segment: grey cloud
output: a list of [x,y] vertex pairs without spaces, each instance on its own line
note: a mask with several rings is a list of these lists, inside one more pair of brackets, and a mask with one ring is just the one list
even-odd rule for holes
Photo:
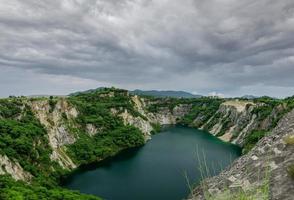
[[6,1],[0,0],[0,68],[12,67],[22,70],[29,70],[46,75],[61,75],[102,82],[107,84],[130,88],[136,87],[166,89],[180,89],[208,93],[212,91],[230,94],[237,94],[249,87],[258,86],[261,92],[267,87],[274,88],[281,87],[285,88],[294,86],[294,80],[292,76],[294,72],[293,62],[294,54],[294,3],[290,0],[277,1],[273,0],[262,0],[258,1],[248,0],[241,1],[235,0],[209,0],[205,1],[197,0],[161,0],[156,1],[138,0],[125,0],[121,1],[109,0],[49,0],[40,1],[32,0],[23,1],[17,0]]

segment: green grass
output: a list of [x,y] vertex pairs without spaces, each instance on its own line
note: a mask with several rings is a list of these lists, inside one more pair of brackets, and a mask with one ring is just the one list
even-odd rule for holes
[[290,135],[288,136],[283,139],[286,144],[289,145],[294,145],[294,135]]
[[294,164],[290,165],[287,169],[287,171],[291,178],[294,179]]

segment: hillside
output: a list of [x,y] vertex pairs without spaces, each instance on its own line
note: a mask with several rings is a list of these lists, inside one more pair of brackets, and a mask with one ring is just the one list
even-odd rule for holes
[[133,90],[135,91],[130,91],[131,94],[138,95],[146,96],[161,97],[181,98],[199,98],[202,96],[200,95],[195,95],[188,92],[182,91],[168,91],[150,90]]
[[150,139],[152,135],[160,130],[161,125],[168,124],[181,124],[206,130],[225,141],[234,143],[243,147],[243,153],[249,155],[251,151],[259,141],[277,127],[282,118],[294,108],[294,101],[292,97],[282,100],[267,98],[257,98],[252,100],[222,99],[205,97],[197,98],[165,98],[141,96],[134,95],[125,90],[110,88],[101,88],[101,89],[77,94],[67,97],[48,97],[36,98],[14,97],[0,100],[0,175],[0,198],[7,199],[17,196],[25,199],[33,194],[35,199],[97,199],[97,197],[82,194],[64,189],[60,187],[62,178],[80,166],[105,159],[114,155],[124,149],[143,145]]

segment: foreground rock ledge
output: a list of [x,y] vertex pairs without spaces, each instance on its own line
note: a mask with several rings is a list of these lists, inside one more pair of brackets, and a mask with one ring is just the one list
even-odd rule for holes
[[294,145],[285,143],[285,138],[294,135],[294,110],[293,110],[285,116],[283,118],[269,136],[263,138],[248,154],[241,157],[237,160],[227,169],[217,176],[204,180],[201,185],[194,189],[189,198],[190,200],[207,199],[231,199],[242,194],[249,195],[254,199],[288,200],[293,200],[294,196],[294,179],[289,174],[287,170],[289,166],[294,164]]

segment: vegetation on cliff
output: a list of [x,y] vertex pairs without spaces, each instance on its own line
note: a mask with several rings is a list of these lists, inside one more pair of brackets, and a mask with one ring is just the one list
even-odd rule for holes
[[198,119],[194,125],[192,126],[200,127],[212,117],[216,112],[219,108],[220,104],[224,102],[224,99],[217,98],[201,97],[203,98],[195,99],[194,99],[191,101],[192,107],[191,111],[186,115],[184,117],[180,122],[186,125],[191,125],[198,117]]
[[0,199],[61,199],[75,199],[75,198],[87,200],[98,199],[94,197],[63,189],[58,187],[59,177],[66,173],[67,171],[63,169],[55,162],[50,160],[50,155],[53,151],[49,145],[46,131],[44,128],[36,118],[29,107],[25,102],[27,99],[18,98],[0,99],[0,155],[5,155],[10,159],[19,163],[23,170],[30,173],[32,177],[30,184],[20,181],[16,181],[9,176],[0,176]]
[[257,118],[256,120],[260,122],[256,128],[250,132],[246,138],[245,137],[245,142],[243,146],[243,153],[247,153],[255,146],[258,141],[268,134],[276,127],[278,123],[282,118],[284,116],[292,110],[294,109],[294,97],[289,97],[285,99],[278,99],[267,97],[262,97],[254,99],[254,102],[259,104],[259,106],[255,107],[251,113],[256,114]]
[[[71,156],[77,163],[84,164],[102,159],[107,157],[112,156],[121,150],[127,148],[139,146],[144,144],[144,138],[140,130],[132,126],[126,126],[118,116],[114,112],[123,112],[126,110],[136,116],[140,115],[134,108],[125,90],[109,89],[103,89],[93,93],[81,94],[74,96],[69,99],[72,104],[78,108],[79,115],[76,121],[79,126],[75,131],[79,134],[79,139],[74,144],[69,146],[69,152]],[[92,136],[87,133],[87,124],[91,124],[100,129],[99,132]]]
[[[126,112],[135,117],[148,121],[148,114],[161,113],[164,117],[167,113],[173,115],[176,109],[184,105],[187,110],[181,117],[175,122],[211,131],[216,125],[222,124],[216,136],[221,136],[228,132],[232,126],[237,125],[244,129],[251,119],[243,119],[237,122],[233,120],[239,116],[230,109],[224,114],[220,109],[227,99],[204,97],[191,99],[144,97],[144,112],[139,112],[128,91],[112,88],[101,88],[100,90],[84,93],[78,93],[67,98],[67,102],[78,111],[77,117],[69,119],[67,113],[59,113],[62,117],[62,122],[68,132],[74,136],[74,142],[65,145],[63,151],[77,166],[101,160],[115,154],[124,149],[143,145],[145,141],[143,134],[139,129],[125,123],[119,115]],[[7,99],[0,99],[0,155],[7,156],[10,160],[19,164],[24,171],[30,174],[30,185],[20,181],[16,181],[8,176],[0,176],[0,198],[9,199],[14,195],[22,199],[34,194],[32,198],[54,199],[93,199],[93,197],[66,190],[59,187],[59,181],[62,176],[68,173],[68,169],[62,167],[58,162],[51,158],[53,150],[49,143],[48,130],[42,125],[30,106],[32,101],[44,101],[48,103],[50,116],[54,114],[59,98],[55,97],[38,99],[20,98],[11,97]],[[249,109],[251,105],[246,106],[245,110],[254,120],[254,129],[248,129],[249,133],[244,134],[244,153],[249,152],[259,140],[269,133],[283,116],[294,108],[294,96],[282,100],[265,97],[249,100],[254,104],[253,109]],[[150,121],[154,133],[160,130],[161,124],[155,121]],[[233,134],[233,140],[239,136],[241,130]],[[89,133],[89,127],[92,127],[92,134]]]
[[[21,182],[16,182],[13,178],[1,176],[0,180],[2,199],[18,199],[26,199],[33,194],[31,199],[96,199],[91,197],[59,188],[59,179],[69,171],[63,168],[56,162],[49,158],[53,149],[49,146],[48,136],[46,130],[34,114],[29,105],[30,98],[14,98],[0,99],[0,155],[6,155],[9,159],[18,163],[25,172],[29,172],[32,176],[31,185]],[[119,112],[123,112],[125,108],[134,115],[141,115],[134,110],[126,91],[122,90],[107,89],[96,93],[84,94],[68,98],[70,102],[77,107],[79,114],[76,120],[67,124],[71,132],[78,135],[77,141],[73,144],[67,146],[67,154],[78,164],[85,164],[111,156],[123,149],[136,146],[143,145],[145,141],[142,133],[136,127],[124,125],[121,119],[110,111],[116,108]],[[87,124],[92,124],[99,129],[99,133],[92,136],[88,134],[86,128]],[[50,114],[54,111],[58,98],[49,97],[48,102],[50,109]],[[65,122],[67,120],[66,114],[62,113]],[[40,99],[33,99],[34,102]],[[68,125],[74,122],[74,125]]]
[[[12,98],[10,99],[2,99],[0,103],[0,154],[8,156],[9,158],[18,162],[24,170],[28,172],[37,180],[47,185],[51,185],[55,183],[58,176],[63,173],[63,171],[58,164],[50,160],[50,155],[52,150],[48,143],[47,133],[44,128],[36,118],[29,107],[25,104],[23,99]],[[54,173],[52,169],[52,168],[54,168]]]

